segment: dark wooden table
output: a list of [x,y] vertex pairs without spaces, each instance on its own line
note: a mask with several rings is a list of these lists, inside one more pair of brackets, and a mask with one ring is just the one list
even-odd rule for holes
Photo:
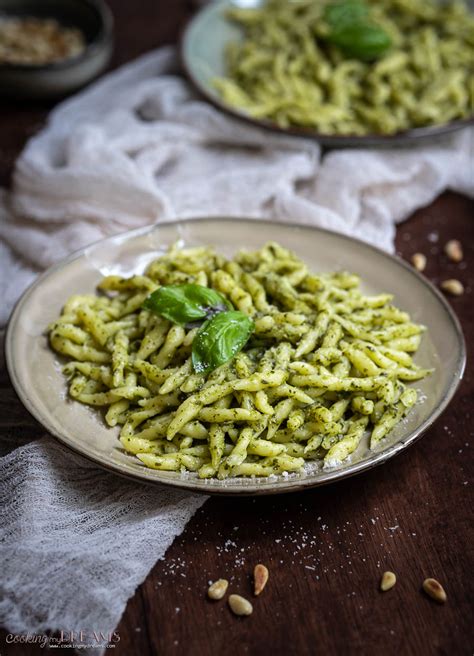
[[[216,654],[239,654],[285,656],[311,654],[389,656],[422,655],[471,656],[474,650],[473,591],[472,473],[474,442],[473,424],[474,366],[469,362],[464,381],[449,409],[417,444],[384,466],[338,484],[293,495],[252,499],[210,498],[130,600],[118,628],[120,639],[113,652],[118,656],[208,656]],[[467,292],[451,302],[461,320],[469,351],[474,335],[474,201],[448,191],[399,227],[396,248],[405,259],[418,250],[428,256],[427,276],[436,283],[449,276],[461,279]],[[113,67],[161,44],[174,41],[193,7],[182,0],[145,0],[138,5],[128,0],[114,0],[117,44]],[[2,103],[0,110],[0,184],[8,184],[15,159],[27,138],[42,126],[49,107],[44,105]],[[251,597],[251,570],[258,561],[267,565],[271,576],[265,592],[255,601],[253,616],[242,620],[232,615],[225,602],[208,602],[205,595],[209,579],[230,578],[232,591]],[[18,401],[4,372],[0,382],[0,430],[18,442],[39,433],[40,428]],[[448,594],[448,604],[439,606],[421,592],[421,582],[429,575],[441,580]],[[462,240],[466,258],[460,265],[450,264],[442,253],[443,244],[452,237]],[[398,583],[394,589],[382,595],[377,589],[382,571],[389,569],[397,573]],[[7,647],[4,632],[0,634],[0,654],[41,654],[39,647]]]

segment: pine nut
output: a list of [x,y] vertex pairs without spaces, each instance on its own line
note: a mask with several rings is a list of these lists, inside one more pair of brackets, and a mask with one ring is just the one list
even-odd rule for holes
[[392,571],[387,571],[383,573],[380,584],[380,590],[384,592],[389,590],[395,586],[396,582],[396,576]]
[[209,588],[207,593],[209,598],[215,600],[219,600],[223,598],[227,590],[228,586],[228,581],[224,579],[219,579],[211,584]]
[[464,292],[464,286],[459,280],[455,279],[447,279],[449,280],[442,281],[440,285],[441,289],[447,293],[454,296],[461,296]]
[[412,256],[411,260],[414,267],[417,271],[421,272],[425,270],[427,262],[427,259],[425,255],[421,253],[416,253]]
[[249,616],[253,611],[253,606],[248,600],[241,596],[236,594],[229,595],[228,603],[233,613],[239,616]]
[[433,599],[439,603],[445,603],[447,599],[446,592],[438,581],[432,578],[428,578],[423,581],[422,587],[425,592]]
[[463,250],[460,241],[456,240],[449,240],[445,245],[444,250],[448,258],[452,261],[457,263],[463,260]]
[[269,572],[266,566],[262,564],[257,564],[254,569],[254,595],[257,596],[262,592],[268,580],[269,576]]

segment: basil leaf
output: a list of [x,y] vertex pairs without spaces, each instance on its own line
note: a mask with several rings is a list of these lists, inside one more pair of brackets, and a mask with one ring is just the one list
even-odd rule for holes
[[192,361],[195,372],[206,374],[228,361],[241,350],[249,338],[254,329],[254,323],[248,316],[239,311],[229,311],[218,314],[205,322],[199,330],[193,341],[192,350]]
[[221,294],[210,288],[193,284],[162,286],[145,299],[143,307],[158,315],[162,316],[176,324],[185,325],[191,322],[202,320],[233,307]]
[[350,24],[346,24],[328,34],[328,40],[336,45],[347,55],[362,60],[370,61],[379,57],[391,46],[391,40],[388,34],[380,27],[374,24],[366,22],[356,23]]
[[333,30],[337,30],[348,24],[352,24],[356,22],[360,22],[368,16],[368,7],[362,2],[358,0],[344,0],[341,2],[336,2],[329,4],[324,8],[323,17],[324,19]]
[[378,58],[391,46],[391,40],[388,34],[379,26],[370,21],[368,6],[362,0],[343,0],[329,4],[324,8],[323,18],[329,27],[329,32],[326,36],[327,40],[336,45],[347,56],[369,61]]

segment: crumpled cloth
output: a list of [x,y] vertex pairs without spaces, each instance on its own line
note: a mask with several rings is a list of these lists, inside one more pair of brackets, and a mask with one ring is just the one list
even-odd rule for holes
[[15,634],[43,634],[50,629],[63,630],[66,640],[72,631],[83,632],[83,644],[93,647],[83,650],[97,655],[103,652],[104,641],[99,637],[113,632],[119,621],[128,599],[199,507],[204,503],[206,497],[187,493],[168,487],[156,487],[127,481],[68,451],[51,437],[45,436],[39,440],[22,446],[0,459],[0,522],[2,537],[0,556],[2,567],[0,586],[0,624]]
[[[317,142],[265,131],[229,117],[199,98],[179,73],[175,49],[166,47],[147,55],[109,75],[53,110],[45,128],[29,142],[17,161],[12,192],[0,195],[0,323],[6,321],[14,301],[37,273],[79,247],[110,234],[175,218],[207,215],[264,217],[325,227],[358,237],[392,252],[395,224],[448,188],[474,196],[474,129],[468,129],[412,148],[332,151],[323,156]],[[48,436],[8,452],[0,461],[1,534],[0,622],[14,632],[40,632],[46,629],[81,628],[113,631],[130,596],[205,498],[164,488],[152,488],[121,479],[66,451]]]

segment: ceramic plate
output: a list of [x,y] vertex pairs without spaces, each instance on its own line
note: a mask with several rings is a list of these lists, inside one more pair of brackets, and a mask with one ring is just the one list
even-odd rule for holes
[[[231,6],[253,7],[261,4],[261,0],[216,0],[207,5],[195,15],[186,28],[181,43],[181,57],[186,73],[196,88],[210,101],[221,109],[239,118],[259,126],[283,133],[312,138],[329,147],[397,146],[414,144],[421,139],[433,138],[459,129],[473,123],[474,119],[459,120],[444,125],[419,128],[391,135],[339,136],[322,134],[306,128],[281,128],[271,121],[251,118],[247,113],[225,103],[212,85],[212,79],[225,76],[225,48],[229,42],[241,39],[241,30],[225,18],[225,9]],[[474,9],[474,0],[469,0],[468,4]]]
[[[206,493],[237,494],[264,494],[286,492],[328,483],[360,472],[382,463],[414,442],[444,410],[458,386],[465,363],[465,348],[459,323],[447,303],[436,289],[404,262],[362,242],[331,232],[308,227],[248,219],[216,219],[183,220],[125,233],[99,242],[79,251],[41,275],[16,305],[9,324],[6,341],[7,366],[14,386],[25,406],[46,428],[64,444],[109,470],[146,482],[165,484]],[[436,367],[436,372],[417,384],[422,400],[382,443],[376,451],[369,451],[366,440],[353,455],[349,463],[332,470],[319,469],[285,477],[217,480],[201,480],[191,473],[182,474],[146,469],[136,458],[121,451],[117,430],[107,427],[98,411],[68,399],[65,379],[61,372],[62,361],[48,346],[44,328],[58,316],[67,298],[73,294],[93,292],[102,275],[115,274],[125,276],[143,272],[148,263],[177,241],[184,246],[211,245],[229,257],[239,248],[257,249],[271,238],[296,252],[313,271],[349,270],[361,276],[364,291],[368,293],[392,292],[399,307],[409,312],[414,321],[425,324],[428,328],[416,357],[417,363],[424,367]]]

